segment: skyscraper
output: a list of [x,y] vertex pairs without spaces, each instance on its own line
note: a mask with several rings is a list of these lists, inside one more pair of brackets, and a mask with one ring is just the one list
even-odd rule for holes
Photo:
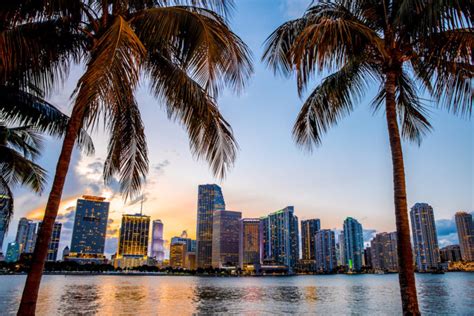
[[[54,224],[52,233],[50,241],[48,245],[48,252],[46,261],[56,261],[58,252],[59,245],[61,234],[62,224],[58,222],[55,222]],[[41,228],[43,222],[39,222],[38,227],[38,233]]]
[[336,268],[337,264],[336,253],[336,249],[335,236],[334,232],[328,229],[323,229],[316,232],[314,240],[315,244],[315,250],[316,270],[320,272],[327,273],[333,272]]
[[212,251],[212,267],[219,268],[229,266],[237,267],[239,263],[239,250],[240,228],[241,212],[221,210],[216,210],[213,215],[213,228]]
[[261,218],[262,224],[262,228],[264,256],[263,260],[276,264],[285,265],[289,268],[290,272],[294,268],[296,263],[299,258],[299,239],[298,218],[294,214],[294,206],[288,206],[283,209],[270,214],[266,217]]
[[19,219],[18,227],[15,242],[19,244],[21,253],[33,253],[36,241],[36,232],[37,224],[30,220],[24,217]]
[[150,221],[150,217],[142,214],[124,214],[122,217],[119,240],[118,252],[113,265],[123,268],[131,268],[137,266],[143,265],[147,259],[148,249],[148,244]]
[[163,223],[159,220],[154,220],[152,226],[152,236],[151,253],[151,257],[156,259],[157,261],[161,263],[164,259],[164,249],[163,228]]
[[344,255],[345,263],[351,271],[360,271],[362,267],[364,245],[363,242],[363,232],[362,225],[355,219],[351,217],[347,217],[344,223]]
[[340,231],[338,237],[338,241],[337,245],[339,256],[339,260],[338,265],[345,266],[346,264],[345,251],[344,230]]
[[472,215],[466,212],[457,212],[455,215],[455,219],[456,223],[462,259],[467,262],[474,261],[474,228]]
[[19,243],[13,242],[12,243],[8,243],[7,250],[5,258],[6,263],[7,262],[14,262],[18,261],[20,256],[21,250],[21,246]]
[[449,245],[445,247],[440,249],[440,262],[446,263],[453,262],[457,262],[462,260],[460,245]]
[[315,238],[316,232],[320,231],[320,219],[310,219],[308,220],[301,220],[301,229],[302,251],[302,258],[305,260],[315,260]]
[[239,261],[239,266],[243,269],[248,266],[252,266],[254,267],[260,263],[260,220],[252,218],[245,218],[240,221]]
[[105,202],[105,197],[85,196],[81,199],[77,199],[75,218],[72,237],[70,255],[77,254],[86,257],[93,257],[97,255],[103,255],[104,251],[109,209],[109,202]]
[[175,269],[180,268],[185,268],[186,266],[187,247],[186,243],[182,242],[175,242],[170,245],[170,266]]
[[8,222],[9,217],[10,216],[8,216],[11,203],[11,200],[9,196],[0,192],[0,253],[2,252],[4,239],[8,229],[9,220]]
[[416,257],[416,266],[418,271],[423,272],[435,269],[437,269],[440,259],[437,235],[433,210],[431,206],[425,203],[416,203],[411,209],[410,214],[412,231],[413,245]]
[[372,259],[371,257],[372,267],[377,270],[388,271],[394,272],[398,270],[398,265],[397,242],[397,236],[395,231],[391,233],[379,233],[372,239],[371,244],[371,251]]
[[198,190],[197,231],[196,229],[197,242],[197,250],[196,252],[197,268],[207,268],[212,266],[212,258],[213,212],[217,210],[225,210],[225,204],[223,195],[220,187],[215,184],[209,184],[205,185],[199,185]]

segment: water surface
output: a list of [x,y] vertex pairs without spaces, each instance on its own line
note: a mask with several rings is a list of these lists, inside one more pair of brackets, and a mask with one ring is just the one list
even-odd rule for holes
[[[396,315],[401,314],[401,308],[397,275],[345,275],[274,277],[244,277],[240,278],[226,277],[148,276],[44,276],[37,311],[37,315],[158,315],[223,314],[269,315],[304,314],[339,315],[347,314]],[[417,279],[420,307],[424,314],[474,315],[474,273],[448,273],[443,275],[418,274]],[[26,277],[18,276],[0,276],[0,314],[5,315],[14,315],[17,309],[23,285]]]

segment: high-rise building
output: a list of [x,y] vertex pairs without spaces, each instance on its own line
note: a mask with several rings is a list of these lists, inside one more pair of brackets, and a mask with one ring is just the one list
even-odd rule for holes
[[0,253],[2,252],[3,246],[4,238],[7,232],[9,224],[9,220],[10,216],[9,216],[11,204],[11,200],[9,196],[0,192]]
[[65,246],[65,248],[63,250],[62,259],[63,261],[68,257],[70,253],[70,249],[69,246]]
[[315,238],[316,232],[320,231],[320,219],[309,219],[307,220],[301,220],[301,230],[302,252],[302,256],[303,260],[315,260]]
[[263,243],[262,247],[264,255],[263,261],[270,262],[279,265],[286,265],[290,271],[294,268],[299,258],[299,237],[298,218],[294,214],[294,206],[288,206],[283,209],[270,214],[266,217],[261,218],[262,236]]
[[12,243],[8,243],[7,250],[5,258],[6,263],[7,262],[15,262],[19,260],[21,251],[21,246],[20,244],[15,242],[10,242]]
[[215,184],[208,184],[206,185],[199,185],[198,190],[197,230],[196,231],[197,241],[197,248],[196,253],[197,267],[202,268],[207,268],[212,266],[213,219],[213,212],[219,210],[225,210],[225,201],[220,187]]
[[171,244],[181,242],[186,244],[187,248],[187,252],[196,252],[196,240],[194,240],[190,238],[188,238],[187,232],[185,229],[180,236],[176,236],[171,238]]
[[418,271],[423,272],[435,269],[437,269],[440,261],[439,249],[433,209],[431,206],[425,203],[416,203],[410,210],[413,243],[416,259],[416,266]]
[[397,238],[396,231],[391,233],[379,233],[372,239],[371,243],[372,267],[377,270],[388,271],[394,272],[399,270],[398,269]]
[[163,262],[164,258],[164,249],[163,228],[163,224],[161,220],[154,220],[152,226],[152,234],[151,253],[151,257],[156,259],[159,263]]
[[148,252],[148,244],[150,220],[150,216],[139,214],[123,214],[120,232],[118,252],[118,256],[124,257],[129,256],[142,258],[147,256]]
[[474,228],[473,219],[472,215],[466,212],[457,212],[455,215],[455,219],[456,223],[462,259],[467,262],[474,261]]
[[118,252],[114,259],[114,266],[127,269],[147,264],[148,256],[148,244],[150,221],[150,217],[142,214],[124,214],[122,217],[119,239]]
[[219,268],[232,266],[233,267],[237,267],[239,263],[239,250],[240,228],[241,212],[222,210],[216,210],[213,215],[213,228],[212,251],[212,267]]
[[440,260],[442,263],[453,262],[457,262],[462,260],[460,245],[450,245],[440,249]]
[[328,229],[323,229],[316,232],[314,241],[315,243],[315,251],[314,249],[316,264],[316,270],[320,272],[327,273],[331,273],[337,268],[336,249],[335,236],[334,232]]
[[103,256],[104,252],[108,218],[109,206],[109,202],[105,202],[105,198],[101,197],[90,196],[84,195],[82,199],[77,199],[75,218],[72,236],[70,255],[76,255],[84,257],[92,257]]
[[239,264],[242,269],[244,269],[248,266],[252,266],[255,267],[260,264],[260,220],[255,218],[245,218],[240,221],[240,230],[239,253]]
[[372,256],[372,248],[369,246],[364,249],[364,265],[369,268],[371,268],[373,267]]
[[340,231],[338,237],[338,241],[337,246],[339,254],[339,258],[338,265],[343,266],[347,265],[346,264],[345,251],[344,230]]
[[182,242],[177,242],[175,243],[170,245],[170,266],[175,269],[180,268],[184,268],[186,267],[187,247],[186,243]]
[[344,253],[345,265],[352,271],[361,271],[362,267],[364,245],[363,242],[363,232],[362,225],[355,219],[351,217],[347,217],[344,223]]
[[[62,224],[58,222],[55,222],[53,228],[52,234],[48,246],[48,252],[46,261],[56,261],[58,252],[59,245],[61,234]],[[41,228],[43,222],[39,222],[38,227],[38,233]]]
[[21,253],[33,253],[36,241],[36,235],[37,224],[31,220],[24,217],[19,219],[18,227],[15,242],[19,244]]

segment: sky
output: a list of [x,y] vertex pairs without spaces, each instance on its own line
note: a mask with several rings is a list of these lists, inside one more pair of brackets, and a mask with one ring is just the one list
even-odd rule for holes
[[[224,180],[215,179],[206,162],[194,159],[189,149],[188,138],[182,126],[168,120],[159,102],[149,92],[148,83],[143,81],[136,94],[144,120],[149,151],[150,170],[144,190],[144,214],[163,221],[166,240],[186,230],[191,237],[195,237],[198,184],[217,183],[222,187],[227,209],[241,211],[244,217],[258,217],[292,204],[299,219],[320,218],[322,228],[341,229],[344,218],[351,216],[359,220],[365,229],[380,231],[395,231],[391,161],[385,120],[382,111],[374,114],[369,104],[379,87],[373,85],[353,112],[325,135],[321,146],[311,153],[305,152],[296,146],[291,134],[293,124],[306,95],[298,98],[295,79],[276,76],[261,61],[264,40],[279,25],[302,14],[310,1],[302,0],[238,0],[230,22],[232,28],[252,50],[255,72],[243,93],[236,95],[227,90],[222,93],[218,101],[222,113],[232,126],[240,148],[235,165]],[[421,145],[403,143],[407,180],[407,190],[409,207],[418,202],[428,202],[434,209],[441,246],[458,242],[453,217],[457,210],[474,211],[474,170],[473,166],[474,146],[474,120],[454,116],[432,104],[430,108],[430,118],[435,130],[426,137]],[[106,245],[106,254],[113,254],[117,247],[117,235],[122,214],[139,212],[140,201],[124,201],[118,192],[117,182],[105,187],[101,175],[108,137],[99,131],[93,134],[96,152],[93,157],[84,156],[78,150],[74,152],[64,191],[58,219],[63,223],[60,250],[70,243],[76,199],[85,194],[105,195],[111,203]],[[51,183],[39,197],[23,188],[14,188],[15,200],[15,214],[5,242],[13,241],[19,217],[26,216],[33,219],[41,219]],[[50,101],[68,114],[71,110],[71,94],[83,70],[83,64],[73,68],[67,81],[50,96]],[[40,164],[47,169],[51,181],[62,140],[48,138]],[[309,91],[322,80],[318,77],[311,83]]]

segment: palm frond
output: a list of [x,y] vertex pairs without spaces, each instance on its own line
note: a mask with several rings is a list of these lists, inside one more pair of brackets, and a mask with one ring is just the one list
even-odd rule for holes
[[123,95],[130,99],[120,103],[117,107],[108,124],[111,136],[108,148],[108,154],[104,166],[104,179],[106,183],[110,182],[117,173],[119,175],[121,187],[121,191],[127,201],[128,198],[133,198],[140,192],[141,184],[145,180],[149,165],[148,162],[148,154],[144,128],[136,101],[128,93]]
[[[35,94],[27,92],[17,87],[0,85],[0,119],[10,125],[25,126],[33,126],[37,131],[47,133],[51,135],[59,137],[63,136],[66,130],[69,118],[53,105],[42,98],[35,87],[30,85],[30,89],[37,91]],[[85,130],[81,130],[77,142],[79,148],[89,155],[94,153],[94,148],[92,140]]]
[[8,184],[4,178],[0,175],[0,198],[3,198],[5,204],[6,202],[7,204],[3,206],[4,217],[5,223],[4,221],[4,226],[3,228],[5,232],[9,230],[8,229],[10,223],[13,216],[14,206],[14,199],[13,194]]
[[251,63],[249,50],[240,38],[230,30],[223,19],[213,11],[194,7],[171,7],[155,8],[142,11],[133,19],[133,26],[150,54],[159,51],[164,54],[182,67],[192,77],[213,96],[217,96],[220,90],[226,85],[238,92],[242,89],[253,70]]
[[21,152],[25,158],[36,159],[40,154],[42,148],[42,144],[43,140],[40,134],[30,126],[24,126],[11,128],[7,128],[1,121],[0,123],[0,144],[2,144]]
[[190,78],[185,71],[159,53],[154,53],[145,66],[151,78],[151,89],[157,97],[163,100],[162,104],[165,106],[169,117],[180,122],[186,129],[189,135],[191,151],[197,159],[204,158],[209,164],[211,169],[215,175],[221,178],[225,176],[227,170],[232,167],[236,157],[237,145],[230,126],[221,115],[214,101],[198,83]]
[[211,10],[222,16],[226,17],[230,15],[235,8],[233,0],[157,0],[128,0],[129,7],[134,11],[138,11],[157,7],[180,6],[191,6],[203,8]]
[[35,192],[40,193],[43,191],[46,180],[46,171],[40,166],[28,159],[24,157],[14,150],[6,146],[0,145],[0,173],[7,184],[12,186],[20,184],[29,187]]
[[313,145],[318,146],[321,142],[322,135],[328,131],[330,127],[337,124],[339,120],[348,114],[353,110],[354,106],[361,98],[364,94],[369,80],[375,79],[369,66],[358,62],[357,60],[351,60],[337,72],[332,74],[325,78],[321,84],[315,88],[305,102],[297,118],[293,128],[293,135],[297,144],[311,151]]

